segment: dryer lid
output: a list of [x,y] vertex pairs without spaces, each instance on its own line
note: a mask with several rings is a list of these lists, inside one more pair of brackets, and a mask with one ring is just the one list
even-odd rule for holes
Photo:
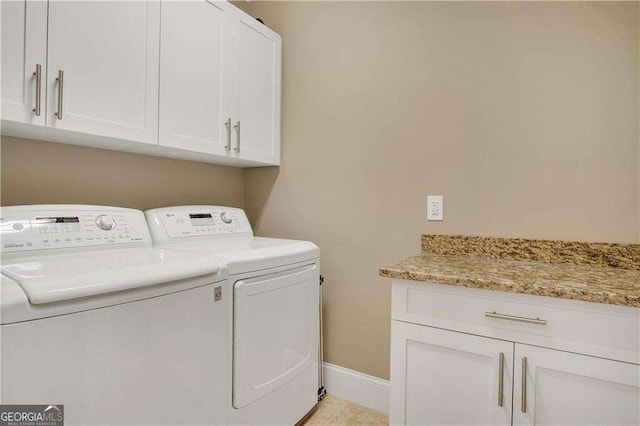
[[206,275],[216,275],[216,281],[222,279],[225,271],[213,257],[196,255],[163,249],[145,247],[134,249],[120,249],[104,251],[91,251],[87,253],[77,254],[70,253],[59,255],[37,256],[17,259],[1,266],[2,273],[18,282],[32,304],[42,304],[80,298],[174,282]]
[[215,238],[207,238],[187,240],[177,243],[168,244],[164,246],[172,249],[189,251],[200,254],[208,254],[215,257],[227,266],[229,275],[233,275],[253,271],[259,271],[307,261],[316,261],[319,256],[319,247],[309,241],[256,237],[241,239],[221,241]]

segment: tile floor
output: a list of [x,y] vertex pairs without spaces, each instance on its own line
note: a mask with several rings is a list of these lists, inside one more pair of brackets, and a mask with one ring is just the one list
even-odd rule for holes
[[330,395],[327,395],[318,405],[312,415],[300,426],[321,426],[325,425],[358,426],[365,425],[388,426],[388,415],[347,401]]

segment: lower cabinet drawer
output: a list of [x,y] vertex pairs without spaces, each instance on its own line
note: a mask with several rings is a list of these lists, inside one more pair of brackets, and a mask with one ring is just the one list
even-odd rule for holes
[[634,363],[640,363],[640,309],[580,301],[435,284],[400,280],[393,280],[392,319],[492,337],[582,353]]

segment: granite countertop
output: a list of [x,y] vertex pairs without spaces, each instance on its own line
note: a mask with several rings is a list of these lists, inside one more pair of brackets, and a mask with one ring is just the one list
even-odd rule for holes
[[[382,268],[378,272],[385,277],[536,295],[636,307],[640,307],[640,244],[603,244],[477,237],[443,236],[424,235],[422,239],[423,253]],[[625,266],[608,266],[612,264]]]

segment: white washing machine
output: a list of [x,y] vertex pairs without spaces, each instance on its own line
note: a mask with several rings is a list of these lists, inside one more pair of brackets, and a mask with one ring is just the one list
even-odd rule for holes
[[233,298],[230,302],[230,336],[229,347],[232,366],[229,382],[233,393],[228,403],[230,424],[293,425],[312,409],[318,401],[319,379],[319,248],[311,242],[255,237],[243,209],[213,206],[183,206],[149,210],[146,214],[152,237],[157,246],[187,251],[196,255],[209,254],[225,263],[229,273],[226,288]]
[[222,288],[227,275],[224,266],[210,256],[200,256],[153,247],[144,215],[141,211],[121,208],[71,205],[59,205],[3,207],[0,214],[1,257],[1,403],[6,404],[63,404],[66,425],[128,425],[227,424],[228,378],[228,296]]

